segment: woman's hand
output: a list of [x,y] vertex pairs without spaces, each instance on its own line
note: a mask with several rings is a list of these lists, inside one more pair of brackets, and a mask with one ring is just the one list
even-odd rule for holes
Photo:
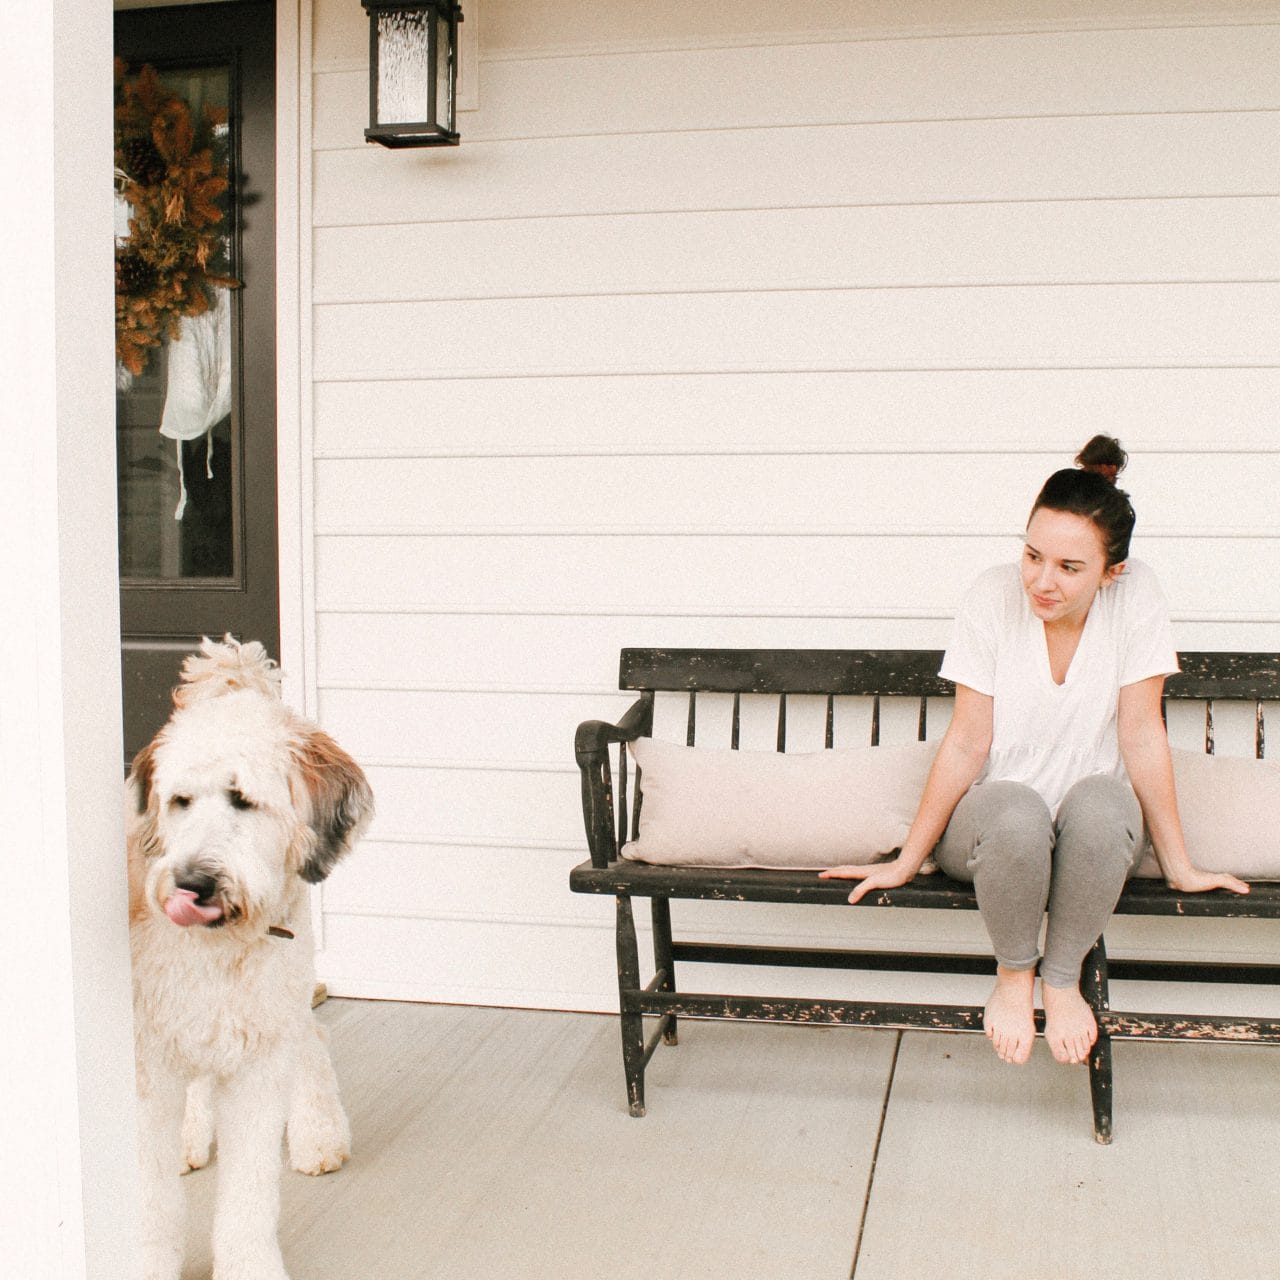
[[990,749],[994,724],[993,698],[957,683],[951,721],[934,758],[914,820],[895,859],[865,864],[846,864],[820,872],[820,878],[862,881],[849,895],[848,901],[854,905],[874,889],[893,889],[912,881],[942,836],[958,802],[981,773]]
[[1238,894],[1248,894],[1251,888],[1247,883],[1230,874],[1208,872],[1194,866],[1190,866],[1175,875],[1166,875],[1166,882],[1171,888],[1184,893],[1202,892],[1220,888],[1227,889]]
[[890,861],[867,864],[853,864],[837,866],[820,872],[818,878],[862,881],[849,895],[848,902],[853,905],[874,889],[900,888],[914,878],[914,873],[899,857]]

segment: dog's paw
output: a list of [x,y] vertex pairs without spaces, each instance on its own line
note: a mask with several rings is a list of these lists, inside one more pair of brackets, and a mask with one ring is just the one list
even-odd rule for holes
[[300,1173],[317,1176],[338,1170],[351,1154],[351,1131],[346,1115],[336,1098],[313,1099],[311,1105],[290,1115],[287,1128],[287,1137],[290,1167]]
[[179,1172],[180,1176],[203,1169],[209,1164],[212,1158],[213,1145],[210,1138],[190,1140],[184,1132],[183,1141],[182,1163]]
[[291,1142],[290,1147],[290,1166],[294,1171],[311,1176],[318,1176],[339,1170],[350,1155],[349,1144],[332,1143],[323,1145],[317,1144],[299,1151]]

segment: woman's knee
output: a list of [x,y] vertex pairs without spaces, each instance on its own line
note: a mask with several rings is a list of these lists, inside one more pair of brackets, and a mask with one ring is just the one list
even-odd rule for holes
[[1126,781],[1106,775],[1094,775],[1078,781],[1069,791],[1058,811],[1057,820],[1056,859],[1060,861],[1083,859],[1095,865],[1122,864],[1126,871],[1135,863],[1144,847],[1144,831],[1141,807],[1131,787]]
[[965,796],[955,814],[963,831],[962,847],[944,839],[937,858],[945,871],[961,858],[970,877],[981,867],[1047,863],[1053,844],[1053,825],[1048,807],[1038,793],[1023,784],[1006,781],[979,784]]

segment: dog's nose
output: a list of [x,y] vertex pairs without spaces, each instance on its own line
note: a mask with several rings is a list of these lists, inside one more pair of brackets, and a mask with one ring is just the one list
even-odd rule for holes
[[192,871],[183,874],[175,878],[176,888],[183,890],[187,890],[195,894],[198,902],[206,902],[214,896],[217,889],[217,882],[213,877],[205,873]]

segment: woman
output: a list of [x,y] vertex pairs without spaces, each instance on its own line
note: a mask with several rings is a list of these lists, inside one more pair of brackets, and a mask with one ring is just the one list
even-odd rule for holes
[[[1022,1064],[1034,1044],[1034,978],[1039,963],[1046,1041],[1058,1062],[1083,1063],[1097,1037],[1096,1019],[1079,990],[1080,970],[1149,839],[1168,885],[1183,893],[1222,888],[1246,894],[1249,886],[1233,876],[1203,872],[1192,864],[1185,847],[1160,704],[1165,675],[1178,671],[1163,595],[1149,567],[1127,559],[1135,512],[1115,480],[1128,458],[1116,439],[1096,435],[1076,457],[1077,466],[1051,475],[1032,508],[1020,565],[1000,565],[981,575],[963,600],[940,673],[957,684],[953,719],[939,747],[913,824],[898,856],[887,862],[831,868],[823,877],[860,880],[848,900],[911,881],[931,852],[947,875],[971,882],[997,958],[997,981],[983,1013],[985,1031],[1002,1061]],[[1043,955],[1037,945],[1046,909],[1048,916]]]

